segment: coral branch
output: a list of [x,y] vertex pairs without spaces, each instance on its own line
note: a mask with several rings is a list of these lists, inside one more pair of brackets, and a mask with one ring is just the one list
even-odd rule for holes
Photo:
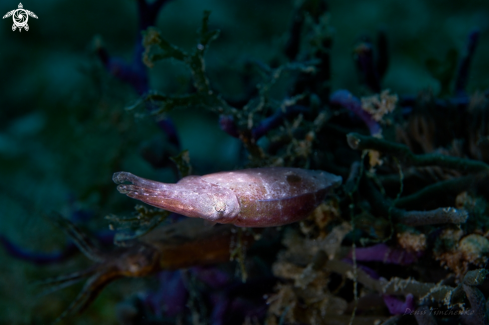
[[416,155],[411,152],[407,146],[374,137],[361,135],[357,133],[349,133],[347,136],[347,140],[350,147],[357,150],[374,150],[397,157],[399,159],[404,162],[417,167],[430,166],[438,166],[443,168],[454,169],[463,172],[474,173],[485,172],[489,172],[489,165],[479,161],[448,156],[437,154],[428,154]]
[[292,21],[289,32],[290,35],[285,46],[284,51],[285,55],[290,59],[288,60],[294,60],[297,56],[299,52],[300,48],[301,34],[302,28],[304,24],[304,16],[302,11],[299,7],[295,12]]
[[[293,88],[292,94],[313,93],[322,103],[326,103],[329,99],[331,83],[331,59],[332,37],[333,31],[330,25],[328,7],[327,2],[323,0],[308,0],[299,2],[300,6],[297,10],[294,19],[286,49],[286,54],[291,60],[296,58],[302,44],[309,44],[307,59],[314,59],[318,61],[316,74],[309,76],[304,73],[300,73]],[[305,36],[307,42],[301,42],[301,35]],[[306,99],[304,102],[304,104],[311,101]],[[305,33],[300,32],[305,29]],[[307,28],[302,29],[303,25]]]
[[465,275],[463,281],[464,284],[471,286],[475,286],[482,285],[484,282],[489,271],[485,269],[478,269],[476,270],[468,271]]
[[381,283],[382,291],[387,294],[412,294],[416,297],[422,301],[429,301],[429,299],[433,299],[437,301],[445,301],[450,295],[453,292],[454,288],[449,286],[439,284],[431,283],[427,283],[419,282],[413,279],[403,279],[395,277],[388,281],[384,279],[379,280]]
[[456,195],[466,190],[473,185],[479,175],[466,176],[439,182],[425,187],[417,192],[407,196],[400,198],[395,202],[395,206],[399,208],[403,208],[411,206],[415,204],[419,204],[421,205],[447,196],[448,195]]
[[[181,61],[187,64],[192,73],[197,93],[180,96],[169,96],[158,93],[151,93],[144,97],[136,105],[149,101],[159,102],[160,108],[155,114],[164,113],[176,108],[189,106],[200,107],[222,114],[220,118],[220,127],[227,133],[236,138],[242,138],[243,142],[256,141],[272,129],[282,124],[285,119],[310,110],[306,107],[294,104],[298,99],[294,98],[277,109],[276,113],[260,122],[255,128],[246,125],[252,131],[244,133],[244,125],[237,125],[235,117],[239,115],[252,116],[255,111],[261,111],[270,104],[269,97],[270,88],[274,85],[284,71],[297,70],[307,73],[315,72],[315,61],[303,62],[292,62],[274,69],[260,62],[254,62],[268,80],[259,86],[259,98],[250,100],[243,108],[242,112],[238,112],[216,93],[211,90],[210,83],[205,73],[204,52],[210,42],[217,37],[219,31],[208,31],[208,11],[204,16],[201,31],[201,38],[196,50],[191,55],[161,38],[160,33],[155,29],[149,29],[145,34],[144,42],[146,50],[145,55],[145,61],[150,67],[154,61],[171,58]],[[252,139],[247,139],[250,135]]]
[[180,140],[175,124],[174,124],[172,119],[168,118],[158,119],[157,124],[160,128],[167,135],[168,139],[169,142],[174,145],[177,149],[180,148]]
[[397,221],[404,224],[413,226],[437,224],[452,223],[458,224],[463,223],[467,220],[468,215],[466,211],[462,209],[446,208],[441,208],[429,211],[408,211],[394,207],[396,204],[389,199],[384,198],[378,190],[368,180],[364,180],[362,183],[363,188],[367,198],[372,205],[374,212],[386,216],[392,216]]
[[76,247],[73,243],[69,244],[66,248],[60,251],[56,251],[49,253],[42,253],[31,251],[16,245],[4,236],[0,236],[0,243],[4,248],[8,254],[16,258],[36,264],[41,265],[61,262],[78,253],[78,249]]
[[142,31],[146,29],[150,26],[154,26],[156,22],[157,17],[161,9],[164,5],[171,0],[157,0],[152,3],[148,3],[147,0],[137,0],[138,9],[139,17],[139,31]]
[[[145,68],[135,63],[128,63],[121,58],[110,56],[106,48],[102,46],[101,41],[97,41],[96,50],[97,55],[107,71],[116,78],[132,86],[136,91],[140,95],[148,91],[149,87],[148,82],[147,72]],[[136,52],[136,58],[138,55],[137,50]]]
[[[39,252],[27,249],[17,245],[4,236],[0,234],[0,244],[6,251],[10,255],[15,258],[39,265],[53,264],[62,262],[72,257],[80,252],[75,244],[72,242],[68,244],[61,250],[57,250],[49,253]],[[96,235],[97,242],[101,243],[101,245],[109,245],[113,243],[114,238],[114,234],[111,230],[110,232],[101,232]]]
[[405,301],[401,301],[394,297],[390,295],[383,295],[383,298],[384,302],[388,308],[390,313],[393,315],[404,314],[408,311],[414,309],[414,302],[413,295],[411,294],[407,294],[406,297]]
[[232,137],[239,138],[239,132],[234,120],[233,116],[229,115],[220,115],[219,122],[220,128],[228,134],[232,136]]
[[469,312],[462,315],[461,316],[463,323],[468,325],[477,324],[489,324],[489,317],[487,313],[486,306],[486,300],[482,292],[478,289],[469,285],[463,284],[463,288],[470,303],[471,308]]
[[[384,244],[379,244],[368,247],[358,248],[355,249],[355,256],[357,261],[378,261],[389,264],[403,264],[401,265],[411,264],[417,260],[417,257],[413,254],[404,250],[391,248]],[[349,258],[352,258],[352,251],[348,255]]]
[[437,325],[437,323],[429,308],[426,306],[419,306],[414,313],[415,318],[418,323],[418,325]]
[[224,111],[228,111],[231,109],[224,100],[212,93],[197,93],[179,96],[169,96],[156,92],[151,92],[141,99],[143,100],[135,105],[138,105],[145,101],[154,101],[158,102],[159,108],[153,112],[157,115],[166,113],[174,109],[191,106],[194,107],[201,107],[216,112],[221,113]]
[[[440,284],[419,282],[413,279],[403,279],[395,277],[389,280],[382,278],[377,280],[372,278],[365,272],[361,269],[357,269],[357,281],[368,288],[383,294],[392,295],[406,295],[411,294],[421,300],[426,300],[431,299],[448,303],[451,295],[455,288]],[[329,260],[326,266],[327,270],[348,276],[350,279],[353,275],[353,266],[345,262],[337,260]]]
[[150,4],[145,0],[137,0],[139,21],[138,32],[134,53],[134,58],[131,63],[127,63],[123,59],[116,57],[111,57],[106,49],[102,46],[101,42],[97,42],[96,52],[102,62],[109,73],[120,80],[129,84],[141,95],[145,93],[149,90],[149,82],[146,68],[142,63],[142,55],[144,51],[142,44],[142,39],[141,32],[145,30],[150,26],[155,25],[156,19],[163,5],[170,0],[158,0]]
[[350,167],[349,175],[343,186],[344,189],[346,193],[352,194],[356,189],[358,185],[359,179],[360,176],[363,171],[360,162],[353,162]]
[[361,80],[369,89],[375,93],[379,93],[381,90],[380,80],[379,76],[374,60],[373,47],[370,41],[364,40],[355,48],[354,53],[354,58]]
[[409,211],[403,212],[401,217],[399,218],[399,222],[407,225],[414,226],[440,224],[448,223],[457,224],[465,223],[468,217],[468,214],[466,210],[447,207],[449,208],[439,208],[434,210],[428,211]]
[[[201,28],[199,32],[200,36],[198,44],[193,52],[189,54],[173,45],[163,39],[158,31],[154,28],[149,28],[144,34],[143,44],[145,48],[143,60],[147,66],[151,67],[154,61],[170,58],[185,62],[191,70],[195,87],[199,93],[212,94],[210,87],[210,83],[205,73],[204,55],[211,41],[215,40],[219,34],[219,30],[209,31],[208,26],[210,11],[204,11]],[[160,50],[156,53],[153,53],[154,50]]]
[[[380,281],[371,277],[369,274],[360,268],[356,269],[357,275],[357,281],[362,284],[366,287],[372,290],[382,293],[383,291],[382,285]],[[354,270],[354,266],[347,262],[336,260],[331,260],[326,264],[325,268],[329,271],[335,272],[341,274],[346,275],[350,278],[352,278]]]
[[310,110],[306,107],[298,105],[294,105],[292,106],[286,107],[284,111],[280,109],[275,113],[271,116],[261,121],[256,127],[252,129],[252,135],[253,139],[257,140],[266,134],[271,130],[277,127],[282,124],[285,119],[292,117],[301,113],[305,113]]
[[367,126],[369,130],[371,135],[379,134],[381,132],[381,128],[378,122],[374,120],[371,114],[364,110],[363,110],[361,101],[346,90],[339,90],[330,95],[330,103],[334,105],[338,105],[343,107],[347,109],[359,117]]
[[[96,40],[96,52],[100,60],[108,72],[116,78],[132,86],[140,96],[146,94],[150,89],[147,69],[143,62],[143,54],[145,50],[142,43],[142,32],[150,26],[155,25],[156,19],[161,9],[169,0],[157,0],[152,3],[148,3],[147,0],[137,0],[139,21],[138,30],[134,53],[133,61],[129,63],[120,58],[110,56],[107,50],[102,44],[100,40]],[[168,141],[180,149],[180,141],[174,124],[172,119],[164,118],[157,121],[157,124],[168,137]],[[155,109],[154,105],[147,104],[146,108],[150,113]]]
[[471,63],[473,59],[474,53],[479,41],[480,32],[479,30],[475,30],[470,33],[468,37],[467,48],[467,52],[465,56],[461,60],[456,80],[455,85],[455,94],[458,96],[466,96],[465,92],[467,84],[469,77],[469,72]]

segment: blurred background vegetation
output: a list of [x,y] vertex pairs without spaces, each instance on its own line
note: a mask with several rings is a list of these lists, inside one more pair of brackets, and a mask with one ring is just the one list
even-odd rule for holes
[[[94,54],[94,38],[100,37],[111,54],[131,60],[137,31],[136,3],[132,0],[82,1],[45,0],[23,2],[24,8],[34,12],[40,19],[29,18],[30,31],[11,32],[11,18],[2,20],[0,31],[0,216],[0,234],[27,249],[49,252],[63,247],[67,238],[41,216],[54,209],[67,216],[79,211],[89,211],[93,216],[83,226],[91,230],[108,228],[104,216],[112,213],[127,215],[135,204],[117,193],[110,176],[116,171],[127,170],[144,177],[170,182],[175,180],[170,168],[155,170],[140,153],[164,145],[161,133],[150,117],[124,109],[139,97],[130,87],[109,75]],[[390,66],[383,84],[395,94],[412,94],[429,87],[436,94],[441,88],[425,67],[430,57],[442,60],[450,49],[464,51],[467,35],[475,26],[481,30],[481,40],[474,59],[468,87],[469,93],[489,88],[489,4],[485,0],[451,1],[394,0],[350,1],[330,0],[331,25],[334,29],[332,56],[332,89],[346,88],[355,93],[360,91],[352,57],[353,46],[359,37],[366,35],[374,37],[379,29],[385,29],[389,40]],[[293,1],[223,0],[172,0],[162,9],[157,25],[166,39],[187,50],[194,45],[203,10],[211,10],[210,27],[221,29],[221,34],[206,54],[207,70],[214,87],[230,99],[243,93],[240,77],[245,71],[244,60],[255,59],[267,62],[281,56],[294,6]],[[79,286],[41,297],[32,282],[87,266],[88,262],[82,256],[60,264],[45,266],[37,266],[12,258],[0,248],[0,324],[42,324],[54,320],[75,296]],[[238,140],[230,137],[219,128],[217,115],[196,109],[172,112],[184,149],[188,149],[196,174],[243,167]],[[115,304],[145,286],[151,279],[137,280],[123,280],[109,286],[84,315],[70,319],[75,324],[114,323]],[[151,88],[171,94],[185,93],[190,80],[190,73],[181,63],[168,60],[157,64],[150,72]],[[18,6],[17,0],[0,1],[2,15]]]

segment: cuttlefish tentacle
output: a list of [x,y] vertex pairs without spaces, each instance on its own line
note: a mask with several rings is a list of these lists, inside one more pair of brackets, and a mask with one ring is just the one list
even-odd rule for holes
[[127,172],[117,172],[113,174],[112,180],[117,184],[122,184],[125,182],[130,182],[139,187],[148,189],[152,189],[156,190],[160,189],[164,190],[167,184],[162,183],[139,177],[131,173]]

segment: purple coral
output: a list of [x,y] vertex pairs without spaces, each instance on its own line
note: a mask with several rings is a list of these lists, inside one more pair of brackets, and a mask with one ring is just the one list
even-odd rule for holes
[[142,95],[149,90],[149,86],[147,70],[142,61],[142,56],[144,52],[144,48],[142,44],[142,37],[141,32],[145,30],[150,26],[155,25],[157,17],[162,7],[169,0],[157,0],[150,4],[145,0],[137,0],[138,8],[139,23],[138,28],[138,36],[136,42],[133,61],[129,63],[120,58],[110,56],[105,48],[99,46],[97,49],[97,53],[100,59],[110,74],[123,81],[129,84],[137,91],[139,95]]
[[[376,271],[368,267],[361,264],[357,263],[356,266],[367,274],[372,278],[375,279],[379,279],[380,277]],[[345,258],[341,260],[351,265],[353,265],[353,260],[350,258]]]
[[[60,250],[56,250],[49,252],[40,252],[22,247],[16,244],[4,235],[0,235],[0,244],[9,255],[20,260],[39,265],[53,264],[62,262],[72,257],[80,252],[74,242],[68,242],[64,248]],[[76,208],[75,199],[71,194],[68,198],[68,202],[71,212],[71,220],[75,223],[85,223],[95,214],[91,211]],[[98,243],[106,246],[113,244],[114,234],[112,231],[101,231],[95,236]]]
[[410,312],[410,311],[414,310],[415,307],[414,302],[414,298],[412,294],[407,294],[406,297],[405,301],[402,301],[393,296],[389,295],[383,295],[383,299],[385,304],[389,310],[389,312],[393,315],[405,314]]
[[[203,299],[209,301],[212,307],[212,310],[209,316],[212,324],[228,324],[232,320],[239,320],[240,324],[246,316],[251,317],[262,318],[266,312],[266,305],[264,301],[261,297],[263,294],[263,288],[268,288],[259,280],[244,284],[236,280],[233,276],[222,270],[216,267],[194,267],[189,270],[190,274],[204,284],[206,289],[199,293]],[[168,271],[160,272],[158,276],[159,284],[157,289],[148,293],[145,295],[144,304],[149,307],[152,312],[158,319],[162,319],[166,317],[175,317],[184,313],[187,307],[187,302],[189,295],[186,281],[181,271]],[[251,298],[248,285],[255,286]],[[260,299],[257,301],[255,292],[259,295]],[[269,278],[265,280],[269,283]],[[260,286],[259,290],[256,286]]]
[[[255,127],[251,131],[252,138],[256,141],[265,135],[270,131],[278,127],[287,119],[295,116],[309,111],[309,108],[299,105],[292,105],[283,109],[279,109],[272,115],[264,119]],[[235,138],[239,138],[239,132],[238,128],[235,123],[233,117],[228,115],[221,115],[219,120],[220,128],[227,133]]]
[[161,317],[164,315],[174,317],[182,313],[185,309],[188,294],[180,270],[175,271],[163,271],[158,274],[159,285],[156,291],[152,291],[148,293],[145,299],[145,302],[151,309],[156,316]]
[[219,119],[219,122],[220,128],[228,134],[232,136],[232,137],[239,138],[239,132],[237,127],[232,116],[228,115],[221,115]]
[[347,109],[361,119],[367,126],[369,130],[371,135],[375,135],[381,133],[381,127],[378,122],[373,119],[372,115],[363,109],[362,106],[361,101],[346,90],[336,90],[330,97],[330,103],[333,105],[341,106]]
[[[133,61],[129,63],[120,58],[110,56],[107,50],[103,46],[98,46],[96,50],[99,58],[108,72],[113,76],[122,81],[132,86],[140,96],[149,92],[149,82],[147,68],[142,61],[142,57],[145,49],[142,43],[142,31],[146,30],[149,26],[155,25],[156,19],[163,5],[170,0],[158,0],[150,4],[145,0],[137,0],[138,8],[139,21],[138,30],[138,36],[136,42]],[[166,118],[157,121],[157,125],[167,134],[169,142],[180,149],[180,142],[177,134],[175,125],[171,119]],[[146,105],[148,111],[153,111],[156,107],[150,103]]]
[[[79,253],[80,252],[75,243],[71,242],[66,245],[66,247],[61,250],[57,250],[47,253],[27,249],[17,245],[3,235],[0,235],[0,244],[6,251],[10,255],[15,258],[39,265],[53,264],[62,262]],[[103,231],[96,235],[97,242],[103,245],[110,245],[113,243],[114,233],[111,231]]]
[[198,267],[193,267],[191,270],[195,277],[212,288],[214,289],[221,288],[230,283],[235,279],[227,273],[218,268],[214,267],[204,267],[200,266]]
[[18,259],[22,260],[27,261],[34,264],[41,265],[61,262],[80,252],[73,243],[68,244],[63,250],[58,250],[47,253],[38,252],[26,249],[19,246],[14,243],[4,236],[0,236],[0,243],[8,254]]
[[[406,265],[411,264],[417,260],[417,256],[414,254],[405,250],[395,248],[391,248],[384,244],[378,244],[369,247],[357,248],[355,250],[355,256],[357,261],[363,261],[367,262],[372,261],[376,261],[385,263],[390,264],[395,264]],[[352,259],[352,254],[350,251],[348,258]]]
[[272,115],[270,117],[266,118],[259,123],[252,131],[252,135],[253,139],[257,140],[266,134],[271,130],[277,127],[283,123],[285,119],[295,116],[302,113],[305,113],[310,110],[306,107],[298,105],[294,105],[285,108],[284,110],[280,109]]

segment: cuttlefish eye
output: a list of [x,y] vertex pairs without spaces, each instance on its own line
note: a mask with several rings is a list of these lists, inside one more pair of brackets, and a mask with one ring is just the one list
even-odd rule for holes
[[224,212],[226,210],[226,206],[227,206],[225,202],[221,201],[217,201],[215,207],[214,207],[217,212]]

